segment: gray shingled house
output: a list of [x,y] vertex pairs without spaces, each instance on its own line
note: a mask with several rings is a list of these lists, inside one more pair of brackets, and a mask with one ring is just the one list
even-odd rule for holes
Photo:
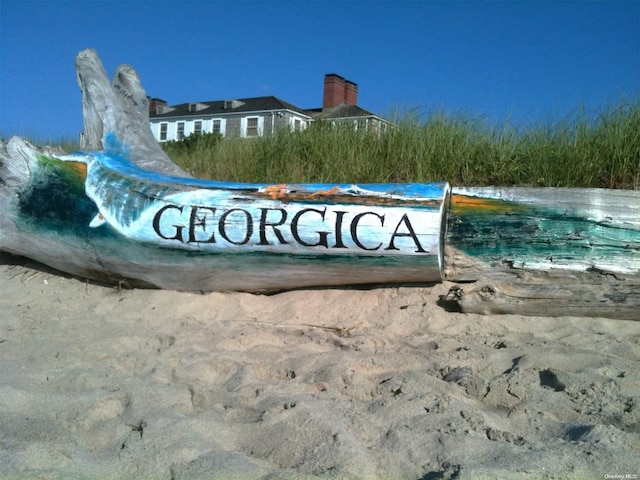
[[258,97],[187,103],[170,106],[163,100],[156,98],[149,99],[151,129],[156,139],[160,142],[179,140],[195,133],[219,133],[226,138],[268,136],[282,129],[303,130],[313,121],[323,120],[336,125],[349,125],[356,129],[374,132],[383,131],[390,124],[387,120],[357,106],[358,88],[356,84],[336,74],[326,74],[324,81],[323,108],[303,109],[274,96]]

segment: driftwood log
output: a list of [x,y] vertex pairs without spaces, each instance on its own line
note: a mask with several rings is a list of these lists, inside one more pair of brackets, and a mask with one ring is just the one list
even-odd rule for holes
[[137,73],[129,66],[119,66],[110,83],[95,50],[84,50],[76,59],[84,120],[83,151],[72,154],[34,146],[16,136],[0,146],[0,250],[34,260],[75,275],[120,285],[201,291],[222,290],[267,291],[316,286],[403,283],[459,282],[443,301],[466,312],[596,316],[640,320],[640,192],[588,189],[449,188],[448,184],[304,185],[243,184],[196,180],[171,162],[149,130],[148,100]]
[[452,288],[446,300],[455,304],[462,312],[488,314],[506,313],[554,316],[570,315],[640,320],[640,191],[595,189],[541,188],[454,188],[449,216],[445,252],[445,277],[450,280],[463,283]]
[[509,283],[490,283],[485,280],[467,291],[464,287],[455,287],[449,292],[448,300],[458,303],[462,311],[468,313],[493,314],[513,314],[547,316],[605,317],[632,320],[640,320],[638,309],[640,302],[640,282],[636,280],[617,281],[577,278],[572,283],[568,277],[560,277],[554,282],[529,282],[517,281]]

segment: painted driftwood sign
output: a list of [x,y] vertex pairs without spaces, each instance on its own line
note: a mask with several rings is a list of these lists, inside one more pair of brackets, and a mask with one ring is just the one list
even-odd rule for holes
[[[141,169],[119,154],[98,152],[61,155],[41,152],[16,137],[9,142],[6,154],[22,162],[4,164],[13,170],[3,177],[14,180],[3,188],[18,186],[17,195],[3,199],[12,215],[3,217],[2,250],[23,255],[75,274],[106,281],[125,281],[132,285],[191,290],[271,290],[306,286],[398,282],[440,281],[443,264],[443,226],[449,190],[447,183],[420,185],[258,185],[215,182],[166,175]],[[26,247],[24,236],[47,248]]]
[[[153,137],[149,125],[147,97],[133,68],[121,65],[110,83],[95,51],[85,49],[76,59],[85,126],[81,152],[67,153],[35,147],[17,137],[0,144],[0,251],[24,256],[69,273],[101,281],[136,286],[201,291],[224,290],[265,291],[316,286],[454,281],[476,282],[452,289],[448,299],[464,311],[487,313],[595,314],[638,319],[640,256],[640,191],[480,188],[451,190],[447,183],[417,184],[327,185],[323,184],[283,185],[229,183],[194,179],[171,162]],[[568,296],[543,287],[551,282],[562,283]]]

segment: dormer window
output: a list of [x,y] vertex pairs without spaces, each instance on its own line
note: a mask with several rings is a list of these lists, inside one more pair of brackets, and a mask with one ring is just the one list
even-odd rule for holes
[[168,113],[175,110],[175,108],[167,106],[168,105],[157,105],[155,108],[155,113],[156,115],[160,115],[166,113]]
[[237,108],[245,104],[246,103],[239,100],[225,100],[224,103],[224,108],[225,110]]
[[207,104],[204,104],[199,102],[195,102],[193,103],[189,103],[188,108],[189,113],[194,113],[200,111],[209,107]]

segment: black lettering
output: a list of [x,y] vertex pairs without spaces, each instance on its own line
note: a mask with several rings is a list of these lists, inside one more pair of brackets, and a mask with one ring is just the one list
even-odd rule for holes
[[359,222],[364,216],[368,215],[372,215],[380,219],[381,223],[381,226],[384,226],[384,220],[385,216],[372,212],[365,212],[359,214],[354,217],[351,223],[350,229],[352,238],[355,244],[361,249],[371,251],[377,250],[383,245],[380,243],[374,247],[367,247],[362,244],[359,239],[357,231]]
[[[253,233],[253,220],[249,212],[239,208],[235,208],[227,211],[221,216],[218,224],[220,235],[228,242],[237,245],[242,245],[247,244]],[[245,234],[244,238],[240,241],[236,241],[231,239],[227,234],[226,227],[226,221],[228,216],[235,212],[241,212],[244,214],[246,223],[245,226]]]
[[342,223],[344,215],[348,212],[342,211],[336,211],[335,233],[336,237],[335,243],[333,248],[348,248],[344,244],[342,238]]
[[[282,244],[288,244],[280,231],[277,227],[282,225],[285,223],[287,216],[287,212],[283,209],[261,208],[261,215],[259,229],[260,240],[259,245],[270,245],[270,243],[266,237],[266,227],[272,227],[274,233],[281,245]],[[276,222],[271,222],[267,223],[267,216],[269,211],[275,211],[280,212],[280,220]]]
[[201,217],[197,215],[200,210],[207,210],[211,212],[212,216],[215,215],[216,209],[215,207],[206,207],[192,206],[191,210],[189,226],[189,236],[188,243],[200,242],[201,243],[215,243],[215,235],[212,230],[210,237],[205,240],[198,241],[196,238],[195,231],[196,227],[201,227],[205,233],[207,230],[207,212]]
[[[410,222],[407,214],[404,214],[400,220],[390,240],[389,246],[384,250],[400,250],[394,245],[395,237],[411,237],[415,243],[417,248],[416,253],[426,253],[426,252],[421,245]],[[409,233],[398,233],[399,227],[404,223]]]
[[168,204],[158,210],[154,217],[152,225],[154,230],[157,234],[160,237],[167,240],[177,240],[181,242],[184,242],[182,235],[184,227],[177,225],[173,225],[175,229],[175,236],[168,236],[163,234],[160,229],[160,223],[163,213],[169,209],[173,209],[178,210],[181,214],[183,210],[183,206],[179,206],[171,204]]
[[328,236],[329,232],[322,231],[318,231],[319,239],[317,243],[309,243],[301,239],[298,230],[298,223],[302,215],[309,212],[314,212],[320,214],[321,219],[324,221],[325,217],[326,209],[321,210],[310,208],[301,210],[295,214],[291,222],[291,232],[295,240],[301,245],[309,247],[322,246],[328,249]]

